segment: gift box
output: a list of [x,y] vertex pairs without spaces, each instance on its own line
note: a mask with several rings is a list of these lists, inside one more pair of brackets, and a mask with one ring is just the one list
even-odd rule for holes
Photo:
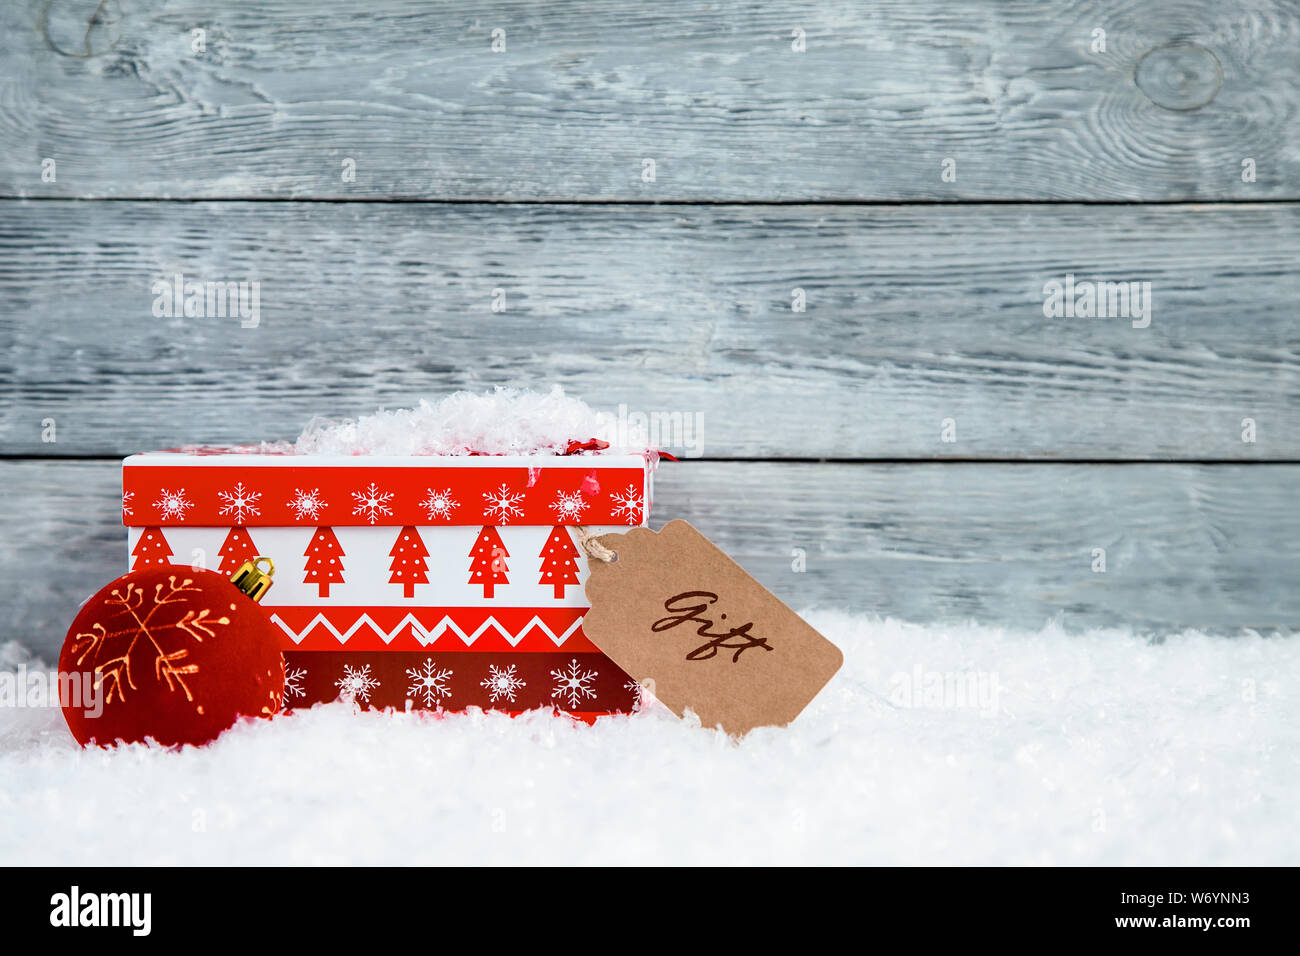
[[236,450],[193,449],[134,455],[123,461],[123,514],[132,568],[158,563],[193,565],[229,573],[254,555],[274,562],[274,585],[260,603],[280,632],[286,664],[285,706],[292,707],[345,698],[365,706],[459,710],[472,706],[516,712],[549,705],[584,718],[632,710],[641,689],[583,634],[587,560],[578,540],[579,526],[599,534],[647,523],[651,497],[653,456],[585,453],[553,456],[333,457]]

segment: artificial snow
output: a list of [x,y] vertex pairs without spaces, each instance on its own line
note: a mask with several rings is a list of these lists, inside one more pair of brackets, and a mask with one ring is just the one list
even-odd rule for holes
[[291,450],[296,454],[341,455],[527,455],[563,453],[570,441],[584,442],[595,437],[611,443],[608,454],[641,453],[648,449],[647,429],[637,426],[637,420],[597,411],[581,400],[566,395],[558,384],[545,393],[501,386],[487,393],[455,392],[436,401],[421,400],[413,409],[384,410],[342,422],[314,419],[291,447],[267,446],[267,450]]
[[[791,727],[758,730],[737,743],[658,708],[585,726],[545,711],[513,719],[495,712],[454,715],[357,711],[346,702],[239,725],[208,748],[79,750],[55,708],[0,708],[0,859],[8,864],[823,863],[894,864],[1300,864],[1295,798],[1300,788],[1300,642],[1275,637],[1180,634],[1157,643],[1117,630],[1068,635],[1054,626],[1033,634],[979,626],[927,627],[817,611],[806,617],[845,651],[845,667]],[[0,648],[0,670],[34,666],[16,645]]]

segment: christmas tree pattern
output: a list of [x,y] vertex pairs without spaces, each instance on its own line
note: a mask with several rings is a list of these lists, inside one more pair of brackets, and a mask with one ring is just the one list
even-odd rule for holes
[[244,527],[236,526],[231,528],[218,552],[221,559],[217,569],[219,573],[231,575],[246,561],[250,561],[257,557],[257,552],[250,535]]
[[305,567],[304,583],[318,585],[319,597],[328,597],[330,584],[343,582],[341,558],[345,555],[332,529],[328,527],[318,527],[303,555],[308,558]]
[[160,528],[156,527],[148,527],[143,533],[131,553],[135,559],[132,565],[132,570],[144,568],[156,565],[168,565],[173,554]]
[[429,554],[416,528],[412,526],[406,526],[401,530],[389,554],[393,559],[389,567],[391,573],[389,583],[403,585],[403,596],[410,599],[414,596],[415,585],[428,583],[426,560]]
[[509,569],[504,559],[510,556],[503,544],[495,527],[485,526],[481,530],[470,553],[472,560],[470,571],[469,585],[482,585],[484,598],[493,598],[495,585],[508,583],[507,573]]
[[578,584],[577,566],[575,560],[578,553],[566,529],[562,526],[555,526],[539,555],[542,560],[539,583],[543,585],[553,585],[555,598],[563,599],[565,586]]

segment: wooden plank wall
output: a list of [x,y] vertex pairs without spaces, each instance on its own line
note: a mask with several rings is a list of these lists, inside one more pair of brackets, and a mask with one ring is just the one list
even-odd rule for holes
[[[787,0],[683,0],[662,11],[624,0],[412,4],[401,0],[114,0],[14,0],[0,8],[0,42],[9,86],[0,120],[0,176],[17,195],[119,197],[617,200],[764,202],[799,200],[1196,200],[1292,198],[1300,167],[1296,151],[1299,23],[1294,2],[1062,0]],[[59,182],[41,181],[39,159],[59,158]],[[1240,162],[1257,159],[1257,181],[1242,182]],[[956,159],[956,181],[939,178],[943,158]],[[356,159],[356,181],[339,176],[343,158]],[[645,158],[657,160],[653,184],[641,177]],[[194,29],[203,30],[203,51],[195,51]]]
[[[51,655],[79,602],[124,563],[115,499],[121,455],[181,443],[292,437],[312,414],[353,415],[460,388],[560,383],[598,406],[702,415],[701,456],[660,471],[657,517],[688,516],[788,600],[935,622],[966,618],[1022,627],[1127,625],[1162,635],[1186,628],[1293,630],[1299,621],[1300,455],[1300,6],[1282,2],[679,3],[662,10],[624,2],[440,4],[350,3],[18,0],[0,7],[0,527],[0,607],[9,637]],[[179,273],[203,281],[260,281],[259,322],[155,317],[153,283]],[[1044,315],[1045,287],[1067,278],[1139,283],[1149,314],[1098,318]]]

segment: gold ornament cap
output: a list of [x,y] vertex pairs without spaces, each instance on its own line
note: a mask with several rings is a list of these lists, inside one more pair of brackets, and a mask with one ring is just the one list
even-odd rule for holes
[[[255,602],[259,602],[273,584],[274,565],[270,557],[258,556],[242,564],[230,578],[233,585]],[[265,570],[260,566],[265,563]]]

